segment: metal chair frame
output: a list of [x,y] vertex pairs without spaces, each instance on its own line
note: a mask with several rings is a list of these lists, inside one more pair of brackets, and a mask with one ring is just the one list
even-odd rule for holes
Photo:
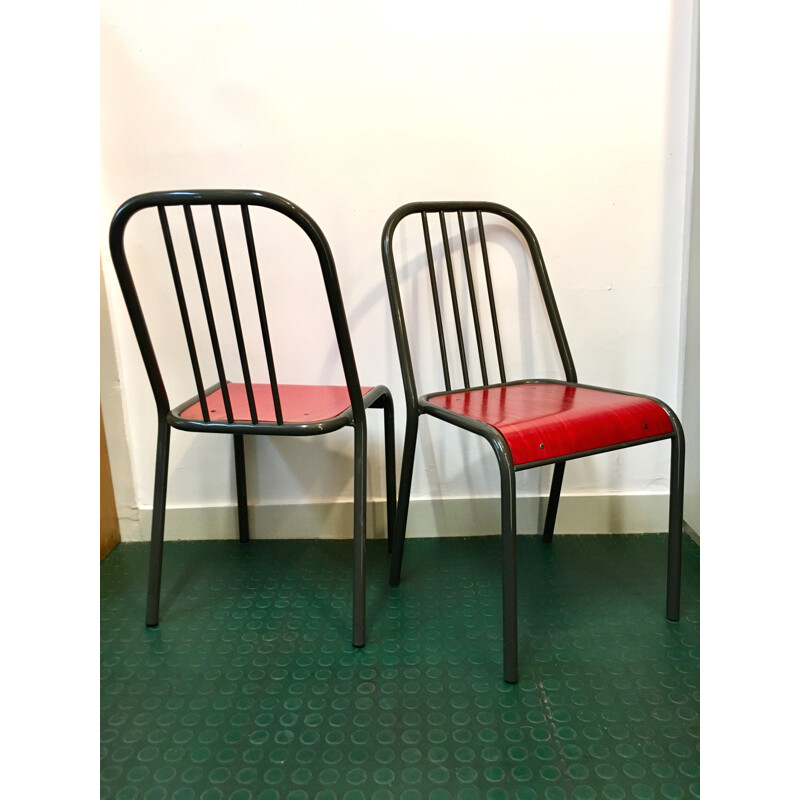
[[[384,409],[388,545],[391,552],[396,511],[394,417],[392,395],[385,386],[375,386],[362,394],[335,265],[329,244],[318,225],[305,211],[282,197],[265,192],[245,190],[156,191],[136,196],[123,203],[112,218],[109,236],[111,256],[156,403],[158,428],[146,617],[147,626],[158,625],[170,437],[171,429],[233,435],[239,541],[249,541],[244,439],[248,435],[306,436],[328,433],[346,427],[354,427],[353,646],[362,647],[366,640],[366,565],[367,426],[365,408]],[[315,248],[323,278],[349,398],[349,407],[334,417],[309,422],[285,421],[264,299],[257,249],[250,217],[250,208],[261,207],[280,213],[301,227]],[[198,395],[172,409],[130,269],[124,243],[126,225],[137,212],[157,208]],[[259,418],[251,372],[220,206],[240,207],[260,325],[259,353],[266,359],[270,382],[274,421]],[[234,373],[224,363],[193,213],[198,206],[210,206],[240,363],[231,366],[242,371],[250,419],[234,419],[227,375]],[[217,382],[207,387],[204,383],[166,208],[179,205],[183,211],[215,363]],[[225,409],[225,420],[210,418],[207,397],[219,389]],[[186,419],[180,415],[199,402],[203,419]]]
[[[566,461],[573,459],[670,438],[671,452],[666,615],[672,622],[679,619],[684,460],[684,436],[678,417],[663,401],[645,395],[616,391],[612,393],[652,400],[664,409],[672,424],[672,433],[523,464],[514,464],[507,440],[495,427],[434,404],[432,398],[445,396],[453,391],[443,328],[443,317],[432,252],[428,215],[439,216],[448,281],[442,280],[442,294],[449,283],[464,390],[506,387],[529,383],[547,383],[609,392],[613,390],[578,383],[575,368],[537,239],[525,220],[506,206],[487,202],[417,202],[403,205],[390,215],[383,229],[382,255],[403,382],[407,412],[390,577],[390,585],[397,586],[400,579],[419,417],[425,413],[487,439],[495,454],[500,470],[504,679],[510,684],[518,681],[517,567],[516,546],[516,471],[555,464],[542,536],[545,542],[552,541]],[[565,373],[565,381],[528,379],[509,382],[506,377],[483,219],[484,214],[497,215],[513,225],[525,240]],[[421,217],[445,386],[445,390],[418,396],[393,249],[393,236],[400,222],[411,214]],[[468,212],[476,215],[500,379],[497,384],[489,381],[464,217]],[[455,286],[450,240],[445,214],[456,213],[482,380],[476,383],[470,382],[465,343],[466,325],[462,325]]]

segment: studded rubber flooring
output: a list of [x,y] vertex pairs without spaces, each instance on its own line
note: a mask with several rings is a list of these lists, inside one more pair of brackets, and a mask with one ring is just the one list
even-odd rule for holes
[[118,800],[370,800],[523,799],[530,800],[699,798],[699,547],[684,538],[682,619],[678,624],[665,621],[666,536],[568,536],[545,546],[538,537],[520,537],[520,683],[503,683],[498,537],[408,540],[401,586],[389,589],[385,541],[368,542],[368,645],[359,651],[350,646],[350,546],[334,541],[171,542],[166,544],[160,627],[148,630],[144,624],[147,545],[120,544],[101,565],[101,666],[100,797]]

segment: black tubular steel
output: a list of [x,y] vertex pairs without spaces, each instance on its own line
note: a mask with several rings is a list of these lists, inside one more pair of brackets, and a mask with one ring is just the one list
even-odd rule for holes
[[516,530],[516,496],[515,473],[512,459],[507,447],[494,446],[500,467],[501,491],[501,539],[502,561],[503,645],[504,680],[509,683],[516,683],[518,679],[518,632],[517,609],[517,553]]
[[405,436],[402,457],[400,480],[398,491],[396,519],[394,529],[393,545],[390,569],[390,585],[395,586],[399,585],[401,571],[410,498],[410,490],[412,478],[418,428],[418,417],[416,406],[411,406],[408,410]]
[[225,373],[222,355],[216,328],[212,306],[191,207],[187,204],[183,206],[193,256],[204,308],[219,381],[228,424],[233,422],[233,413]]
[[387,507],[386,513],[387,531],[387,541],[388,553],[392,552],[395,537],[394,532],[397,509],[396,498],[396,480],[394,420],[394,406],[392,396],[387,393],[377,402],[372,405],[377,408],[383,408],[384,414],[384,434]]
[[[672,410],[658,398],[578,383],[574,364],[538,243],[529,225],[514,211],[498,204],[482,202],[416,202],[399,207],[388,219],[383,229],[382,256],[405,395],[407,414],[389,583],[394,587],[400,582],[414,460],[420,414],[427,414],[484,437],[494,449],[500,467],[503,595],[504,679],[511,684],[518,680],[516,528],[516,498],[515,477],[516,471],[552,464],[554,469],[543,532],[544,541],[550,541],[553,536],[566,461],[646,443],[670,439],[672,448],[671,463],[667,590],[667,619],[678,620],[680,607],[680,575],[684,466],[684,439],[680,422]],[[398,226],[404,218],[418,213],[425,219],[428,213],[438,213],[441,223],[454,315],[467,388],[490,388],[529,383],[551,383],[630,395],[654,401],[662,407],[672,422],[672,432],[644,439],[525,464],[514,464],[505,439],[492,426],[432,403],[431,398],[452,392],[448,380],[445,390],[418,396],[394,254],[393,239]],[[503,358],[497,311],[486,242],[483,214],[497,215],[514,225],[526,242],[564,370],[565,380],[507,380]],[[479,349],[482,345],[465,236],[464,213],[475,211],[485,274],[501,382],[493,385],[487,382],[486,370],[482,369],[483,387],[470,387],[466,373],[465,354],[444,214],[457,212]],[[429,238],[425,238],[429,272],[434,275],[434,268]],[[437,330],[444,327],[437,309]]]
[[538,242],[533,232],[525,221],[517,215],[512,220],[522,232],[530,248],[538,280],[543,296],[546,308],[562,362],[564,368],[566,380],[573,383],[577,382],[577,375],[563,326]]
[[683,430],[679,422],[675,418],[676,434],[672,441],[671,456],[669,521],[668,546],[667,603],[666,617],[672,621],[677,621],[680,616],[680,594],[683,510],[685,459],[685,446]]
[[154,397],[159,418],[169,415],[169,401],[152,342],[144,317],[137,291],[128,264],[123,244],[123,237],[128,215],[119,210],[112,223],[109,236],[110,250],[122,293],[137,340]]
[[460,209],[457,214],[460,235],[461,237],[463,254],[469,295],[475,329],[476,337],[482,381],[484,385],[488,383],[488,378],[483,343],[481,328],[476,295],[469,255],[469,247],[466,234],[463,216],[463,212]]
[[354,532],[353,555],[353,643],[354,647],[363,647],[366,641],[366,605],[365,598],[366,576],[366,502],[367,480],[366,468],[367,452],[367,433],[366,420],[362,419],[355,422],[354,449]]
[[[385,386],[376,386],[362,394],[337,275],[329,244],[316,222],[303,209],[276,195],[251,190],[158,191],[130,198],[116,211],[108,233],[111,256],[152,389],[158,415],[158,433],[146,616],[147,625],[158,625],[170,430],[233,434],[239,536],[242,542],[249,540],[244,435],[308,436],[331,432],[347,426],[355,428],[354,554],[353,644],[360,647],[366,642],[365,557],[366,527],[367,432],[365,408],[383,408],[386,443],[387,533],[390,548],[393,544],[396,513],[394,414],[391,393]],[[333,418],[306,422],[286,421],[283,415],[250,209],[258,207],[279,213],[300,227],[313,245],[326,291],[350,405]],[[125,230],[133,216],[146,209],[158,210],[198,396],[171,406],[128,261],[125,245]],[[213,305],[210,290],[215,284],[207,276],[192,210],[195,206],[210,207],[216,235],[241,369],[244,375],[249,415],[235,420],[226,375],[234,372],[226,370],[214,310],[225,306]],[[245,284],[236,282],[225,235],[225,219],[221,205],[240,208],[260,328],[254,340],[263,342],[275,411],[275,421],[258,419],[252,375],[253,340],[246,340],[239,309]],[[209,387],[203,383],[197,347],[197,324],[193,330],[168,219],[169,207],[183,210],[202,303],[219,382]],[[225,407],[224,419],[212,420],[206,397],[220,390]],[[185,419],[181,414],[198,401],[202,409],[202,419]]]
[[560,461],[555,464],[551,484],[544,526],[542,534],[543,541],[547,543],[551,542],[554,534],[555,524],[565,468],[565,461]]
[[158,213],[166,248],[184,330],[189,351],[190,360],[203,416],[204,421],[208,422],[210,418],[203,386],[202,376],[192,331],[191,324],[177,261],[166,211],[163,205],[158,205]]
[[170,436],[170,428],[165,419],[161,418],[158,427],[154,489],[154,496],[152,517],[147,596],[146,603],[146,625],[150,627],[157,626],[159,619],[160,589],[162,569],[168,471]]
[[234,444],[234,462],[237,492],[237,509],[239,541],[245,543],[249,541],[249,530],[247,497],[246,478],[245,457],[244,436],[240,434],[234,434],[233,438]]
[[386,477],[387,491],[387,509],[386,513],[387,527],[387,545],[389,554],[393,550],[395,539],[395,526],[397,511],[396,456],[396,446],[394,434],[394,413],[393,406],[390,402],[386,407],[384,412]]
[[463,333],[462,329],[456,290],[452,260],[446,223],[444,212],[439,211],[439,217],[443,240],[443,245],[454,316],[454,321],[456,332],[463,378],[464,384],[464,388],[469,388],[470,384]]
[[498,319],[493,286],[490,267],[484,227],[483,222],[482,213],[479,209],[476,213],[483,261],[494,336],[500,377],[501,382],[506,382],[506,377],[499,328],[499,324]]
[[255,425],[258,421],[258,413],[256,408],[240,317],[223,228],[218,204],[212,204],[211,208],[229,302],[236,341],[240,360],[251,419]]
[[283,420],[278,383],[275,367],[263,293],[263,290],[249,211],[248,205],[242,205],[241,209],[250,265],[264,348],[277,424],[283,424]]
[[449,369],[444,333],[442,315],[439,299],[439,293],[432,253],[429,228],[426,214],[421,214],[422,225],[432,293],[436,323],[443,368],[445,387],[449,392],[451,388]]

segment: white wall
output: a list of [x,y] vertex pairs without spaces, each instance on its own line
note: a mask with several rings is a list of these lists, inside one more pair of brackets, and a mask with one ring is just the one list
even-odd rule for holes
[[[155,446],[155,409],[107,253],[105,231],[116,206],[140,191],[185,188],[258,188],[286,196],[308,211],[324,229],[336,258],[362,383],[389,384],[399,406],[398,444],[402,439],[402,390],[380,259],[380,231],[387,216],[397,205],[416,199],[486,199],[512,206],[530,222],[539,237],[581,381],[657,395],[678,409],[690,91],[691,0],[681,2],[445,3],[301,2],[173,2],[105,0],[101,7],[102,257],[120,384],[121,424],[108,431],[111,456],[127,440],[136,505],[150,507]],[[251,454],[251,504],[329,503],[351,497],[351,432],[344,431],[317,440],[259,441]],[[663,496],[667,489],[669,447],[665,443],[575,462],[566,468],[565,495],[641,495],[655,500],[643,523],[626,521],[625,512],[586,522],[594,529],[665,529]],[[419,500],[496,495],[496,466],[485,445],[433,422],[422,425],[412,496]],[[168,504],[172,510],[231,505],[234,501],[230,441],[176,432],[173,438]],[[371,414],[370,493],[381,498],[382,463],[379,417]],[[519,477],[519,495],[537,495],[548,488],[536,471]],[[427,534],[452,532],[433,522]],[[282,333],[297,334],[289,318]]]
[[684,519],[690,530],[699,538],[700,532],[700,459],[700,299],[700,148],[699,87],[694,97],[693,131],[694,137],[694,150],[691,168],[688,249],[685,284],[686,299],[685,306],[685,343],[683,349],[684,360],[681,416],[686,438],[686,465],[684,507]]

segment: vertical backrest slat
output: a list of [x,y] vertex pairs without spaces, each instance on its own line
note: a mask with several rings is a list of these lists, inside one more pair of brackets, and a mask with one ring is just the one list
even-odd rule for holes
[[500,377],[501,382],[506,382],[506,377],[500,337],[498,319],[493,286],[489,262],[482,212],[476,211],[482,256],[483,261],[488,295],[497,355]]
[[218,204],[212,204],[211,208],[226,286],[235,336],[237,344],[251,419],[254,424],[258,422],[258,414],[255,403],[249,367],[236,296],[222,223]]
[[445,342],[441,309],[439,299],[439,293],[434,266],[428,221],[426,213],[421,213],[422,224],[432,293],[434,305],[434,309],[437,327],[446,390],[450,391],[451,387],[448,362]]
[[183,207],[193,255],[210,337],[227,419],[229,423],[233,423],[233,414],[216,327],[198,240],[191,208],[187,203]]
[[463,213],[460,209],[457,214],[463,252],[467,282],[475,329],[481,373],[482,381],[484,385],[488,384],[488,378],[480,323],[476,296],[469,255],[469,249],[464,224]]
[[176,293],[190,357],[190,360],[204,421],[208,422],[210,418],[202,380],[202,375],[197,354],[192,330],[176,256],[168,220],[164,206],[159,205],[157,209]]
[[258,261],[248,205],[242,205],[241,210],[252,276],[255,295],[268,370],[277,424],[283,424],[283,418],[280,397],[268,324]]
[[445,256],[454,315],[454,319],[464,382],[464,388],[470,388],[470,383],[460,315],[458,305],[452,260],[449,243],[449,239],[444,212],[440,210],[439,215],[443,241],[444,252]]

